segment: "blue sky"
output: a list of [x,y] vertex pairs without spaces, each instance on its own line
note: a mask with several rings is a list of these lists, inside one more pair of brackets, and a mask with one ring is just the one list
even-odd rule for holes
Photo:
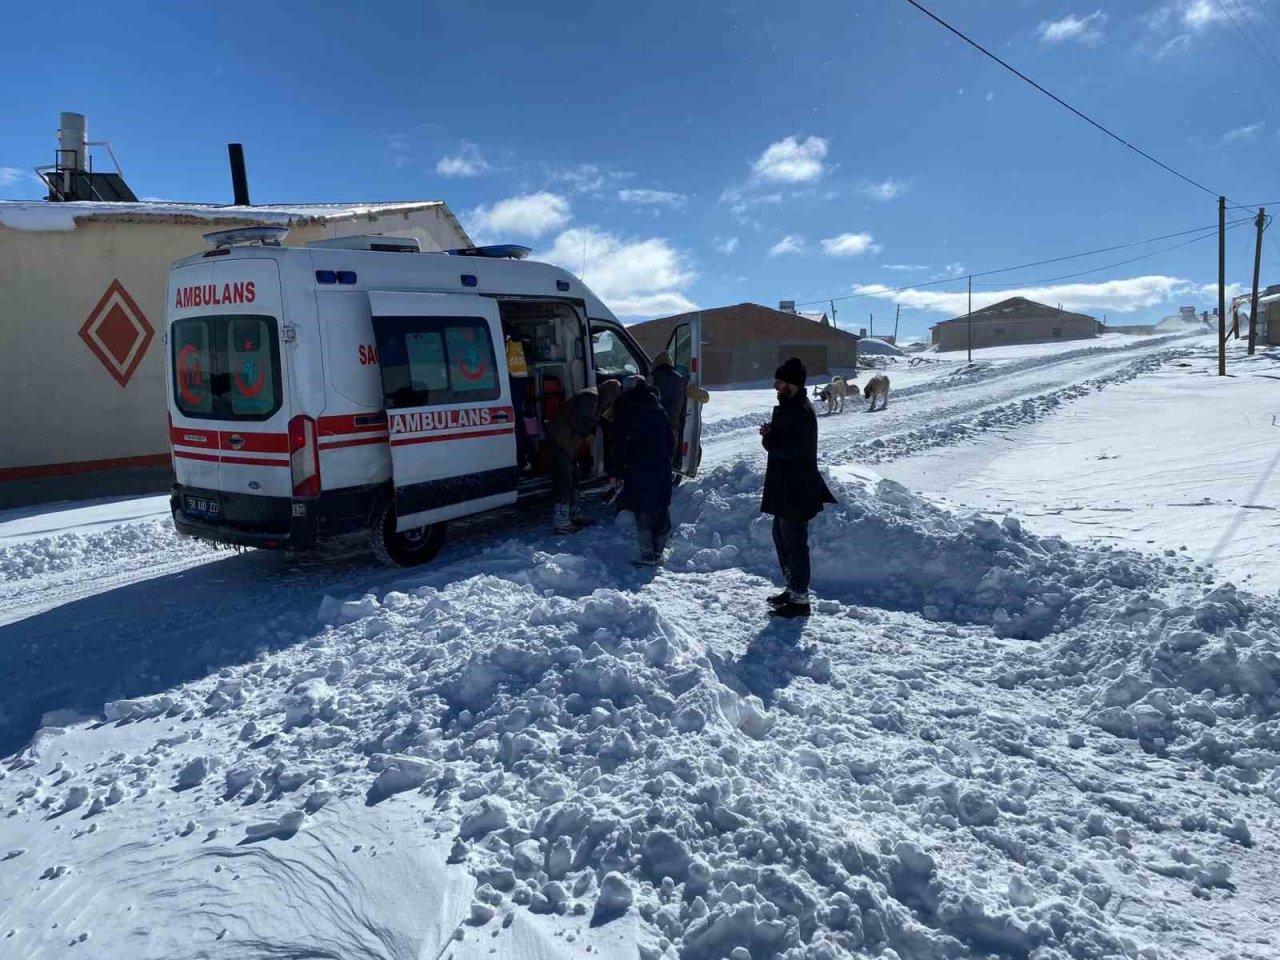
[[[0,49],[0,198],[40,197],[28,169],[51,160],[59,110],[87,113],[91,139],[110,139],[139,196],[230,202],[225,142],[244,142],[254,202],[443,198],[480,240],[521,242],[579,272],[615,309],[634,318],[748,300],[769,304],[872,292],[837,305],[840,325],[864,327],[874,311],[879,333],[901,299],[905,336],[963,309],[963,283],[886,295],[882,289],[1108,246],[1216,223],[1216,201],[1113,143],[953,37],[902,0],[609,4],[528,3],[282,4],[225,1],[209,4],[98,4],[19,5],[7,10]],[[1062,96],[1176,168],[1241,203],[1280,198],[1280,124],[1269,105],[1280,58],[1280,0],[1065,0],[930,0],[933,9]],[[1044,299],[1130,323],[1158,319],[1185,302],[1209,308],[1217,297],[1200,289],[1216,281],[1216,243],[1210,239],[1072,280],[1038,283],[1172,246],[1176,240],[989,278]],[[1253,239],[1246,225],[1228,234],[1229,281],[1247,283]],[[1280,280],[1280,243],[1271,240],[1262,278]],[[975,283],[975,305],[1009,294]]]

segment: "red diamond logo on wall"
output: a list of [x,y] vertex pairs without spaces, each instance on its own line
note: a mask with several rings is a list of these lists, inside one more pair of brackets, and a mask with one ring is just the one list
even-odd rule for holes
[[154,335],[154,330],[135,302],[118,280],[113,280],[106,292],[92,311],[79,332],[80,336],[111,375],[122,387],[126,386],[143,358]]

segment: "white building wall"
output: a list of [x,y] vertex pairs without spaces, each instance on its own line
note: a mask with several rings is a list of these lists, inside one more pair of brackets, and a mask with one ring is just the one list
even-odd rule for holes
[[[202,234],[237,224],[186,217],[77,219],[73,229],[13,229],[0,222],[0,488],[21,481],[37,498],[44,479],[128,468],[167,468],[168,446],[162,338],[168,270],[172,261],[205,248]],[[287,242],[299,246],[310,240],[362,233],[416,237],[425,251],[465,246],[469,240],[446,209],[435,208],[293,227]],[[105,297],[101,312],[111,317],[97,332],[98,348],[114,339],[106,332],[115,326],[117,344],[136,329],[150,328],[150,339],[140,338],[136,349],[103,362],[81,330]]]

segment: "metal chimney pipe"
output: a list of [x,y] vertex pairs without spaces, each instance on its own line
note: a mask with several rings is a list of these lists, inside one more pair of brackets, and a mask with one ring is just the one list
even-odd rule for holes
[[236,143],[228,143],[228,152],[234,196],[234,204],[238,206],[250,206],[250,202],[243,148],[242,144]]

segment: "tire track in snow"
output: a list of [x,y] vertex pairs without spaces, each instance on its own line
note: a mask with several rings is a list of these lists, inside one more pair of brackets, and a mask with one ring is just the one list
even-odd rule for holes
[[936,424],[877,438],[830,452],[819,458],[824,465],[833,466],[856,462],[882,464],[938,447],[956,445],[974,440],[986,433],[1031,424],[1053,413],[1064,404],[1102,390],[1111,385],[1127,382],[1158,369],[1166,363],[1188,353],[1185,349],[1167,351],[1132,361],[1115,371],[1058,389],[993,406],[982,404],[976,415],[966,414]]
[[[968,364],[953,371],[944,378],[892,391],[892,399],[899,402],[911,398],[946,393],[962,388],[974,387],[996,380],[1009,379],[1034,370],[1067,366],[1086,359],[1105,359],[1134,352],[1141,352],[1187,339],[1187,334],[1146,339],[1135,343],[1118,346],[1095,346],[1044,356],[1034,356],[1021,360],[1006,362],[983,360]],[[741,431],[754,430],[762,420],[758,411],[748,414],[704,424],[702,437],[705,444]],[[894,368],[888,367],[869,372],[884,372],[892,375]]]

